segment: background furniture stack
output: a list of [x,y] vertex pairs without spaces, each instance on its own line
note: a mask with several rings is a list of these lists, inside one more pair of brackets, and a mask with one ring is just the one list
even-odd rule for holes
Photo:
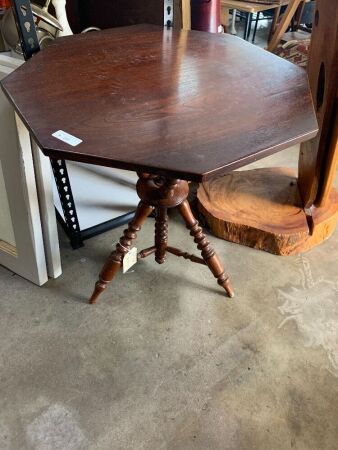
[[[304,10],[306,0],[290,0],[286,9],[278,25],[274,28],[272,28],[272,36],[268,46],[268,51],[275,51],[280,41],[284,38],[283,42],[290,40],[309,38],[309,34],[305,35],[298,32],[297,31],[300,26],[302,17]],[[287,30],[292,24],[292,28],[291,32],[286,35],[285,34]]]
[[253,38],[254,41],[258,24],[260,18],[260,14],[267,11],[273,10],[274,14],[271,16],[272,22],[271,29],[274,29],[278,19],[281,10],[281,6],[288,4],[288,0],[268,1],[264,2],[254,1],[249,2],[240,0],[221,0],[221,23],[228,32],[229,18],[229,14],[230,10],[233,10],[233,23],[234,23],[237,12],[242,13],[245,19],[244,39],[249,41],[252,24],[255,14],[255,28]]
[[[268,50],[274,52],[279,56],[302,67],[306,68],[308,64],[309,54],[309,50],[311,39],[312,24],[314,17],[314,2],[307,2],[304,0],[291,0],[274,31],[273,29],[272,37],[268,45]],[[287,28],[291,30],[286,32]],[[302,27],[302,22],[305,25]]]
[[[303,13],[308,11],[308,5],[313,0],[253,0],[249,1],[239,0],[221,0],[221,8],[222,24],[226,30],[232,34],[237,34],[235,27],[236,16],[245,20],[244,35],[244,39],[249,40],[251,33],[252,25],[254,22],[254,28],[252,42],[256,41],[255,40],[258,24],[260,20],[271,20],[271,26],[268,40],[270,41],[273,36],[277,36],[275,32],[282,16],[284,23],[288,24],[279,37],[279,40],[285,32],[287,27],[291,26],[291,31],[294,32],[299,28]],[[229,11],[232,10],[232,15],[231,26],[229,26]],[[312,18],[309,18],[309,24]]]

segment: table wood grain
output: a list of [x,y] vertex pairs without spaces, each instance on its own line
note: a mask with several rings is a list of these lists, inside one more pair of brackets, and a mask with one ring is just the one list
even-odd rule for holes
[[[57,39],[53,44],[36,55],[3,81],[2,87],[45,154],[53,158],[59,158],[163,175],[176,178],[199,181],[213,175],[224,173],[313,137],[318,130],[305,71],[282,59],[233,36],[211,34],[202,32],[169,30],[149,25],[138,25]],[[83,140],[79,146],[73,147],[51,136],[60,129]]]

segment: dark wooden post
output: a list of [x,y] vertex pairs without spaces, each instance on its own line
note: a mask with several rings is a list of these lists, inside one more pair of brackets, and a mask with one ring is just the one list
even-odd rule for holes
[[336,171],[338,154],[337,142],[338,78],[338,2],[330,0],[317,0],[313,28],[308,71],[310,84],[320,129],[317,137],[301,145],[299,164],[299,188],[305,208],[309,208],[313,205],[320,206],[325,206],[327,200],[331,190],[334,177]]

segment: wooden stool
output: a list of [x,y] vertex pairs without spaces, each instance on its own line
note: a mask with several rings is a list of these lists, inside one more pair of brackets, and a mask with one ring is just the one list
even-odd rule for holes
[[[189,191],[188,181],[186,181],[142,173],[137,184],[137,192],[141,200],[136,211],[134,219],[129,224],[120,240],[106,262],[100,274],[90,301],[91,304],[96,303],[99,295],[103,292],[122,266],[124,256],[131,250],[132,244],[146,219],[155,207],[155,245],[142,251],[138,255],[138,260],[155,253],[155,260],[159,265],[165,262],[167,252],[199,264],[207,265],[217,280],[219,285],[223,287],[230,297],[235,297],[231,286],[229,278],[225,273],[223,265],[218,256],[214,251],[194,216],[187,199]],[[167,208],[176,208],[184,220],[201,254],[202,258],[195,256],[173,247],[168,246],[168,217]]]

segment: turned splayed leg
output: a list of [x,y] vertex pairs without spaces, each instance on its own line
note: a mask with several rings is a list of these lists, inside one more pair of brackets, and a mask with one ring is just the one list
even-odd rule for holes
[[229,297],[234,297],[234,292],[231,286],[230,279],[225,273],[224,267],[217,254],[211,246],[198,222],[195,218],[192,212],[189,204],[187,200],[186,200],[177,207],[185,222],[187,227],[190,231],[191,236],[193,237],[198,249],[200,250],[203,259],[217,280],[219,285],[225,289]]
[[107,286],[113,279],[121,267],[122,265],[124,256],[130,251],[132,244],[146,219],[154,209],[152,207],[145,204],[141,201],[138,206],[133,220],[129,224],[119,242],[116,246],[116,248],[111,254],[105,264],[100,274],[90,301],[91,304],[95,304],[99,296],[107,287]]

